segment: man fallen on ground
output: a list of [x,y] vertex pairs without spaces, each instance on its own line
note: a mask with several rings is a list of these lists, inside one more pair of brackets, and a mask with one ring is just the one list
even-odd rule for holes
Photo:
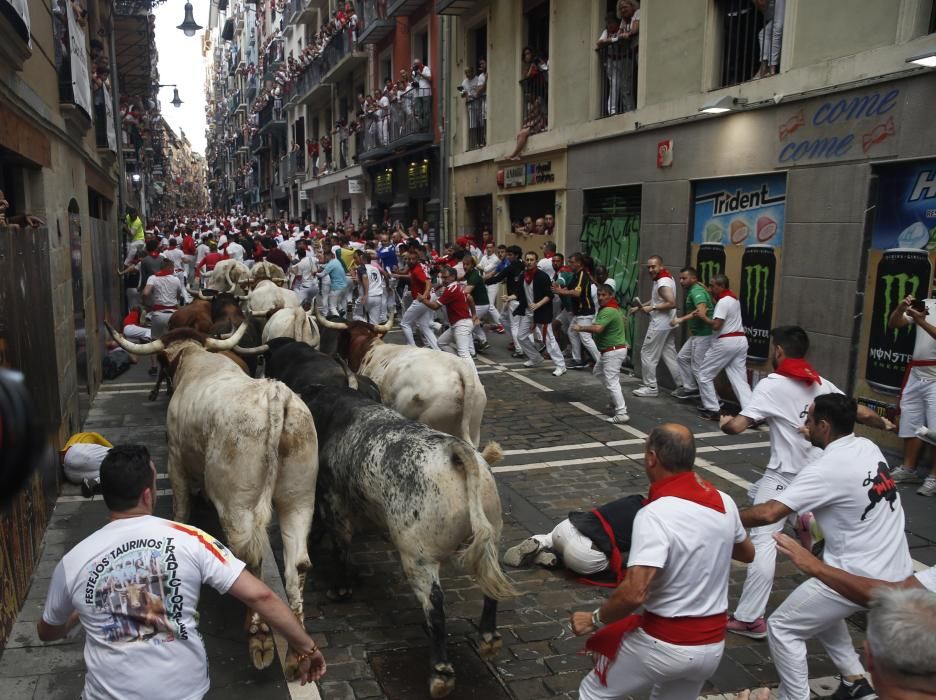
[[113,447],[101,465],[101,488],[111,521],[72,548],[57,564],[51,579],[42,617],[37,624],[37,635],[43,643],[63,639],[79,622],[86,631],[84,700],[131,697],[146,700],[200,700],[209,690],[208,663],[198,624],[197,607],[202,583],[206,583],[222,594],[230,593],[256,612],[287,639],[299,658],[298,676],[303,684],[320,679],[327,668],[322,654],[287,605],[263,583],[244,569],[245,565],[215,538],[196,528],[152,516],[156,499],[156,469],[146,448],[138,444]]

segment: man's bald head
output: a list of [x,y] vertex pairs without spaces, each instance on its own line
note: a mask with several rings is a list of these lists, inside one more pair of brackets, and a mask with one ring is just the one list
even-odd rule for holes
[[653,429],[647,439],[647,451],[655,454],[660,464],[667,472],[680,472],[693,470],[695,456],[695,449],[694,438],[690,430],[684,425],[673,423],[665,423]]

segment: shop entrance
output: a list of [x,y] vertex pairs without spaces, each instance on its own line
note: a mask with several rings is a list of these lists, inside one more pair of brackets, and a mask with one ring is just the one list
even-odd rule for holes
[[465,225],[463,233],[467,235],[473,235],[476,240],[480,240],[482,228],[493,226],[493,195],[481,195],[483,196],[465,197]]

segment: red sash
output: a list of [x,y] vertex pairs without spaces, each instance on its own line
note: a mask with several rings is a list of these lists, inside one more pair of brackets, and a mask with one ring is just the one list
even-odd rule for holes
[[624,562],[611,526],[596,508],[590,512],[596,516],[609,539],[612,549],[609,561],[609,567],[615,575],[615,580],[613,583],[609,582],[603,582],[585,578],[580,578],[579,582],[584,584],[610,588],[615,588],[620,584],[624,577]]
[[717,336],[717,339],[732,337],[739,337],[746,336],[746,333],[743,331],[739,331],[735,332],[727,333]]

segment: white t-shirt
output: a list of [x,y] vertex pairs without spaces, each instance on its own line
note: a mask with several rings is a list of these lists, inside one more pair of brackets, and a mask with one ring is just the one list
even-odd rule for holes
[[196,253],[196,266],[199,266],[202,260],[210,251],[209,247],[206,243],[202,243],[197,246]]
[[[651,311],[649,329],[657,331],[661,330],[670,331],[674,328],[670,324],[671,320],[675,318],[676,312],[675,307],[667,311]],[[651,305],[655,306],[663,304],[665,301],[659,291],[663,288],[669,288],[672,294],[673,301],[676,297],[675,282],[672,277],[662,277],[654,281],[651,296]]]
[[112,521],[76,545],[58,564],[53,573],[43,614],[46,624],[62,626],[76,609],[86,633],[84,656],[87,670],[83,695],[84,700],[140,697],[141,688],[146,690],[148,700],[196,700],[209,690],[208,666],[203,642],[197,627],[197,608],[202,582],[225,594],[246,566],[212,536],[192,527],[148,515]]
[[475,97],[475,92],[477,84],[477,77],[469,79],[467,77],[462,80],[461,86],[462,88],[462,93],[466,95],[469,99]]
[[843,393],[826,378],[821,378],[821,384],[812,383],[808,385],[803,381],[782,376],[776,373],[771,373],[754,387],[751,400],[741,411],[742,415],[754,421],[766,421],[770,429],[769,438],[771,451],[767,469],[773,469],[790,476],[797,474],[808,464],[817,461],[823,452],[814,446],[798,431],[804,425],[809,406],[817,396],[833,393]]
[[544,257],[538,261],[537,265],[538,269],[546,273],[551,279],[555,279],[557,273],[555,269],[551,258]]
[[500,260],[496,254],[490,255],[482,255],[478,263],[478,267],[482,274],[486,274],[495,270],[499,264]]
[[180,298],[184,301],[188,296],[179,278],[173,275],[151,275],[145,285],[152,288],[151,304],[169,307],[180,305]]
[[240,244],[235,242],[230,242],[225,250],[226,254],[231,258],[239,262],[243,262],[245,251],[244,247]]
[[[915,335],[915,343],[913,355],[913,360],[936,360],[936,339],[917,327]],[[914,368],[910,371],[919,379],[926,380],[936,380],[936,366],[923,366]],[[927,312],[926,321],[931,324],[936,324],[936,300],[926,298],[925,303]],[[905,317],[914,325],[914,320],[909,315]]]
[[635,517],[628,566],[647,566],[660,569],[652,581],[645,608],[658,615],[668,617],[701,617],[725,612],[728,607],[728,584],[733,546],[746,540],[746,532],[741,522],[737,507],[730,497],[720,492],[725,508],[725,513],[676,497],[662,497],[643,507]]
[[825,538],[824,561],[831,566],[859,575],[891,582],[904,580],[912,574],[912,563],[904,531],[905,519],[897,486],[889,476],[889,467],[879,448],[869,440],[850,434],[829,444],[818,461],[806,467],[774,498],[796,512],[812,512]]
[[183,264],[182,266],[183,253],[180,248],[176,247],[177,248],[170,248],[162,253],[163,257],[167,258],[173,261],[174,267],[174,273],[178,274],[183,272]]
[[936,593],[936,566],[930,568],[915,574],[916,578],[922,586],[932,592]]
[[316,274],[318,267],[314,255],[307,253],[305,257],[300,260],[297,264],[292,267],[293,271],[300,279],[301,286],[307,288],[311,287],[316,280]]
[[278,248],[283,252],[291,259],[295,258],[296,244],[295,239],[289,238],[278,245]]
[[534,290],[532,282],[527,282],[524,280],[523,286],[527,304],[525,313],[532,316],[534,312],[531,306],[537,301],[534,297]]
[[364,265],[368,279],[368,297],[373,297],[382,296],[384,289],[384,279],[378,267],[368,263]]
[[723,319],[724,323],[720,331],[716,331],[715,338],[728,333],[744,332],[740,304],[737,298],[726,296],[720,299],[716,304],[713,313],[713,318],[718,319]]

